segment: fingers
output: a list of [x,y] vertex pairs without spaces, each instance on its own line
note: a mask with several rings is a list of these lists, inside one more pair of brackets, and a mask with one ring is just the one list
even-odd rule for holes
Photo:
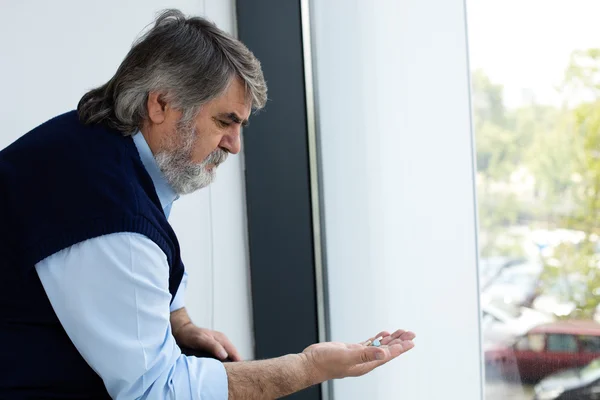
[[381,344],[383,345],[387,345],[392,341],[397,339],[406,340],[414,340],[416,336],[413,332],[402,330],[401,329],[396,331],[389,336],[383,339],[382,338]]
[[363,347],[362,350],[356,350],[355,360],[356,366],[353,370],[352,376],[361,376],[394,359],[413,348],[415,344],[410,340],[404,341],[400,339],[395,339],[388,345],[381,347]]
[[379,333],[369,340],[373,340],[377,338],[382,337],[384,338],[390,336],[390,333],[387,331],[383,331]]
[[394,348],[388,347],[364,347],[360,350],[356,350],[354,360],[355,366],[351,369],[350,376],[361,376],[386,363],[401,354],[401,346],[397,344]]
[[414,348],[414,342],[411,340],[406,340],[396,339],[390,343],[386,348],[389,349],[391,358],[394,358]]
[[242,361],[242,358],[238,351],[225,334],[219,332],[215,332],[215,338],[222,346],[232,361]]
[[389,345],[384,345],[378,348],[384,351],[384,357],[376,359],[380,361],[387,362],[410,350],[410,349],[414,348],[414,343],[410,340],[395,339],[387,344]]
[[361,343],[362,344],[364,345],[369,344],[375,340],[377,338],[381,337],[385,338],[391,335],[389,333],[388,331],[383,331],[378,334]]
[[366,364],[377,361],[381,361],[385,360],[386,356],[386,350],[382,348],[378,347],[364,347],[355,349],[353,352],[353,362],[356,364]]
[[377,361],[380,365],[389,361],[414,347],[414,343],[410,340],[395,339],[387,345],[380,347],[368,347],[354,348],[354,362],[357,364],[363,364]]
[[372,343],[376,338],[383,337],[380,341],[381,345],[388,345],[392,341],[398,339],[407,340],[411,340],[415,339],[416,335],[412,332],[399,329],[391,334],[387,331],[383,331],[371,338],[361,343],[363,345],[368,345]]
[[381,344],[384,345],[386,345],[393,340],[399,338],[401,334],[402,334],[406,331],[402,330],[397,330],[397,331],[386,337],[385,337],[381,340]]
[[202,332],[201,336],[202,336],[201,340],[203,341],[204,345],[203,347],[208,351],[215,355],[218,359],[225,360],[230,355],[225,349],[223,345],[212,336]]
[[397,335],[391,335],[391,337],[398,336],[398,337],[388,342],[385,346],[390,350],[390,354],[392,358],[394,358],[407,351],[414,348],[414,344],[413,339],[415,338],[415,334],[411,332],[404,332]]
[[366,373],[379,366],[384,364],[410,350],[414,347],[413,339],[417,336],[412,332],[400,329],[390,334],[386,331],[380,332],[376,337],[382,337],[380,347],[368,346],[374,339],[370,339],[362,344],[362,350],[353,346],[349,348],[356,349],[357,354],[355,360],[358,364],[362,364],[359,369],[361,373]]

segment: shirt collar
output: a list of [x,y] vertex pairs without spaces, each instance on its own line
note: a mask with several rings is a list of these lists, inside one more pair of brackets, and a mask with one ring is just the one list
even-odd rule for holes
[[141,160],[144,166],[151,178],[163,209],[168,216],[172,203],[179,198],[179,197],[167,181],[157,165],[155,158],[142,133],[138,132],[132,137],[139,154]]

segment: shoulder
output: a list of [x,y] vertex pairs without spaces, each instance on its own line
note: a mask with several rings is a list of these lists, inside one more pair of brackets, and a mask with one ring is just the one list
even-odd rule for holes
[[140,159],[132,139],[100,126],[88,126],[80,123],[75,113],[67,113],[37,127],[0,153],[0,185],[5,187],[0,189],[4,194],[0,200],[2,207],[9,210],[4,231],[12,231],[12,236],[26,248],[37,248],[34,259],[39,260],[74,243],[93,237],[118,231],[138,231],[149,236],[165,248],[163,233],[158,229],[162,211],[151,181]]
[[53,119],[33,129],[0,153],[0,175],[11,182],[19,201],[40,203],[43,198],[46,203],[57,202],[72,210],[84,203],[89,211],[95,207],[112,208],[135,207],[137,199],[148,186],[145,172],[131,138],[99,125],[85,125],[80,122],[76,112],[69,112]]

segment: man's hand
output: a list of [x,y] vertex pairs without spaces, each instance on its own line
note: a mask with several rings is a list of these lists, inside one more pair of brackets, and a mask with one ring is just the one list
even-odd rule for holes
[[322,343],[311,345],[300,354],[292,354],[273,359],[236,363],[224,363],[228,375],[229,395],[229,400],[260,400],[280,398],[319,383],[332,379],[363,375],[393,359],[414,347],[413,341],[415,337],[414,333],[398,330],[391,335],[387,332],[382,332],[375,336],[382,337],[380,347],[366,346],[367,341],[360,344],[328,343]]
[[385,330],[369,340],[372,341],[376,338],[381,337],[381,347],[367,346],[363,344],[350,344],[333,342],[313,344],[303,351],[302,355],[306,357],[313,379],[317,382],[340,378],[361,376],[386,363],[414,347],[413,340],[416,334],[402,330],[398,330],[391,335]]
[[232,361],[241,361],[241,356],[235,347],[223,333],[195,326],[189,317],[184,307],[171,313],[171,321],[172,331],[178,345],[182,347],[186,347],[197,350],[202,350],[214,355],[219,359],[224,360],[228,358]]

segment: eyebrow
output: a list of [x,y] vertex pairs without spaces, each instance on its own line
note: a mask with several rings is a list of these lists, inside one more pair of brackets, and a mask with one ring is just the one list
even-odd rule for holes
[[243,120],[234,112],[230,112],[232,113],[227,113],[219,114],[219,117],[222,118],[228,119],[233,122],[236,123],[240,124],[244,127],[248,126],[249,122],[247,119]]

